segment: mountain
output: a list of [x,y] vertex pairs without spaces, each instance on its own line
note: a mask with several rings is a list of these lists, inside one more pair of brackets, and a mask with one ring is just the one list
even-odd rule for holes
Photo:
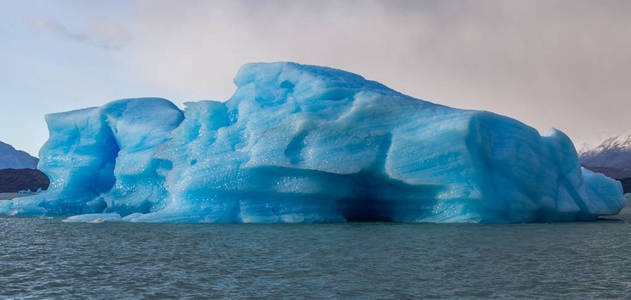
[[8,144],[0,142],[0,169],[37,169],[38,159],[34,157],[23,151],[16,150],[15,148]]
[[581,152],[579,158],[582,165],[591,170],[602,173],[610,177],[617,178],[626,178],[631,177],[631,130],[627,130],[626,132],[618,136],[609,138],[604,141],[598,146],[596,148]]

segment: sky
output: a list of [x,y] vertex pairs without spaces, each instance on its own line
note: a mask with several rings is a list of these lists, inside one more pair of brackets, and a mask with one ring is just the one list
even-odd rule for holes
[[414,97],[458,108],[487,110],[513,117],[541,131],[554,127],[567,133],[579,148],[596,145],[604,138],[621,134],[631,126],[631,1],[534,0],[524,1],[453,0],[437,1],[197,1],[193,0],[101,1],[62,1],[0,0],[0,140],[35,155],[48,137],[44,114],[102,105],[115,99],[152,96],[166,98],[183,108],[183,102],[203,100],[227,100],[235,90],[232,79],[241,65],[250,62],[288,61],[339,68],[356,73]]

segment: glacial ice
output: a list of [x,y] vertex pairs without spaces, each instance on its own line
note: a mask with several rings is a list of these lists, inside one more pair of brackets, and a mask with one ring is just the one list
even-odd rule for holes
[[625,204],[621,183],[581,168],[572,142],[564,133],[553,129],[541,135],[534,129],[513,119],[490,112],[456,109],[409,97],[355,74],[330,68],[289,63],[256,63],[242,66],[234,81],[238,89],[227,102],[205,101],[187,103],[183,112],[168,100],[152,98],[118,100],[101,107],[47,115],[50,139],[41,150],[39,168],[52,179],[48,191],[33,196],[0,202],[0,215],[68,215],[67,222],[131,221],[136,222],[223,222],[278,223],[368,221],[425,222],[477,222],[494,223],[548,221],[593,220],[599,216],[617,214]]

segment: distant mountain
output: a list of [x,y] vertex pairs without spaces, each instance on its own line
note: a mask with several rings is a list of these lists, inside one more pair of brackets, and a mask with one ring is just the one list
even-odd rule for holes
[[15,148],[8,144],[0,142],[0,193],[14,193],[23,190],[29,190],[35,191],[38,189],[47,189],[49,185],[49,180],[46,175],[37,169],[38,159],[23,151],[16,150]]
[[0,142],[0,169],[37,169],[37,164],[40,160],[36,158],[23,151],[16,150],[13,146]]
[[0,169],[23,169],[27,168],[32,169],[37,169],[38,159],[34,157],[23,151],[16,150],[15,148],[8,144],[0,142]]
[[608,138],[596,148],[581,152],[579,158],[582,165],[591,170],[602,173],[610,177],[616,178],[618,179],[631,177],[631,130],[628,131],[619,136]]

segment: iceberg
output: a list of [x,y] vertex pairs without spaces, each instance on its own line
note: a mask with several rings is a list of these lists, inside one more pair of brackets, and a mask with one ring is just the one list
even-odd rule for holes
[[554,129],[540,135],[537,130],[511,118],[485,111],[455,109],[410,97],[355,74],[331,68],[290,63],[253,63],[241,67],[234,81],[238,89],[228,101],[203,101],[186,103],[183,111],[168,100],[156,98],[118,100],[100,107],[47,115],[50,138],[41,150],[39,168],[51,178],[50,189],[38,195],[0,202],[0,214],[68,216],[67,222],[127,221],[131,222],[250,223],[288,223],[366,221],[507,223],[516,222],[594,220],[600,216],[617,214],[626,203],[620,182],[581,168],[574,145],[566,135]]

